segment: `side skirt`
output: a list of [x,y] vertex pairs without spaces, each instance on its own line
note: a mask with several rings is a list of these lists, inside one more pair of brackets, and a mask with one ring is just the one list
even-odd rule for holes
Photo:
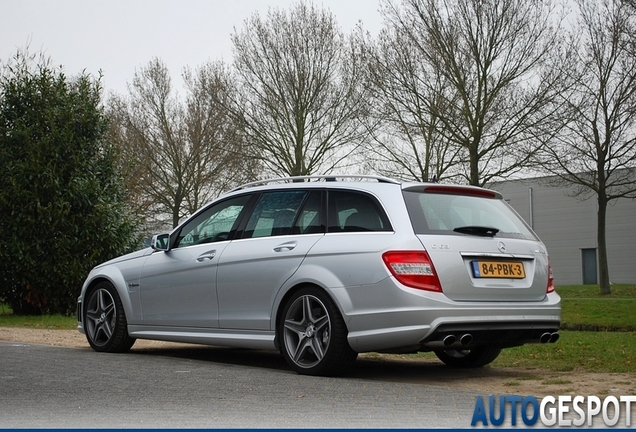
[[225,329],[165,327],[157,326],[149,326],[129,325],[128,332],[132,338],[187,343],[230,347],[237,348],[277,350],[274,342],[275,334],[273,331],[249,332],[238,330]]

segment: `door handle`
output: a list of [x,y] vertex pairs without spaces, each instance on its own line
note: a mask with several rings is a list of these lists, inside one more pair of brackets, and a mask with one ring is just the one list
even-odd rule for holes
[[284,243],[277,246],[273,249],[276,252],[290,251],[294,249],[297,245],[297,241],[289,241],[291,242]]
[[203,262],[207,260],[211,260],[215,257],[216,251],[217,250],[214,250],[203,253],[198,258],[197,256],[197,261],[199,262]]

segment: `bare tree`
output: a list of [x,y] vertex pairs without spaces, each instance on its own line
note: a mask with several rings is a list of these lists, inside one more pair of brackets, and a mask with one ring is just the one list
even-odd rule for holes
[[175,228],[181,218],[192,212],[230,186],[254,178],[254,168],[244,156],[244,141],[240,130],[223,109],[215,102],[227,97],[222,64],[208,64],[194,71],[187,70],[183,73],[187,95],[185,101],[181,101],[173,89],[167,67],[158,59],[154,59],[147,66],[136,73],[129,87],[129,97],[114,97],[110,99],[109,110],[112,121],[111,139],[117,141],[122,149],[127,170],[128,187],[134,192],[136,210],[152,223],[161,223],[161,217],[168,216],[170,225]]
[[560,20],[550,0],[488,0],[478,1],[456,0],[402,0],[401,7],[387,0],[382,11],[387,24],[407,35],[410,42],[442,85],[430,109],[441,126],[439,130],[446,140],[464,149],[467,165],[463,174],[471,185],[482,185],[495,179],[501,179],[528,168],[540,140],[536,138],[549,120],[554,94],[560,90],[560,75],[547,65],[552,49],[558,45],[558,29],[554,27]]
[[242,122],[253,149],[253,155],[272,171],[284,175],[306,175],[318,172],[329,172],[341,164],[361,140],[364,133],[361,123],[366,107],[360,82],[361,62],[350,41],[344,36],[332,14],[313,5],[301,2],[293,5],[289,11],[270,9],[265,20],[256,14],[246,21],[243,30],[232,35],[234,50],[234,67],[240,96],[225,107]]
[[606,213],[608,204],[612,201],[623,198],[636,198],[636,9],[628,3],[620,0],[577,0],[579,12],[577,26],[572,39],[576,54],[569,62],[570,67],[563,70],[572,83],[568,92],[563,94],[565,104],[560,113],[564,126],[552,144],[543,149],[543,163],[546,168],[567,183],[575,185],[579,195],[583,198],[596,195],[598,203],[597,234],[600,290],[602,294],[611,294],[606,239]]
[[441,105],[453,96],[439,97],[448,89],[448,84],[442,75],[435,73],[401,28],[387,27],[381,31],[376,42],[360,33],[360,42],[364,48],[368,69],[370,107],[369,123],[370,139],[365,147],[366,160],[372,170],[387,176],[417,181],[424,181],[450,179],[457,176],[457,166],[461,161],[461,148],[445,138],[439,131],[443,125],[435,113],[448,111]]
[[244,131],[223,107],[224,102],[231,98],[235,90],[229,79],[228,71],[223,63],[206,63],[194,71],[188,69],[183,73],[187,91],[185,125],[187,132],[187,142],[190,143],[192,156],[191,160],[192,166],[190,177],[192,185],[190,194],[186,196],[186,209],[191,213],[224,191],[239,184],[257,179],[260,169],[260,163],[249,156]]

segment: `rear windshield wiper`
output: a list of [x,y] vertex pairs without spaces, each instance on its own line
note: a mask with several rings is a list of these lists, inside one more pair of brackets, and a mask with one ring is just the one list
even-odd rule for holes
[[499,231],[499,229],[490,227],[476,226],[465,226],[463,227],[456,227],[453,231],[460,233],[478,236],[490,237],[494,237]]

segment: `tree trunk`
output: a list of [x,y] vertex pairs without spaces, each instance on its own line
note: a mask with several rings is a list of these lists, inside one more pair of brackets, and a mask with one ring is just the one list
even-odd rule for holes
[[173,208],[172,221],[172,227],[175,228],[178,226],[179,222],[179,215],[178,208],[176,207]]
[[477,148],[473,146],[474,147],[469,147],[469,167],[470,171],[469,174],[470,178],[469,180],[469,184],[475,186],[481,186],[480,183],[479,160],[477,153]]
[[598,262],[599,272],[600,295],[606,295],[611,294],[606,240],[606,223],[607,201],[603,193],[599,193],[598,200],[597,231]]

